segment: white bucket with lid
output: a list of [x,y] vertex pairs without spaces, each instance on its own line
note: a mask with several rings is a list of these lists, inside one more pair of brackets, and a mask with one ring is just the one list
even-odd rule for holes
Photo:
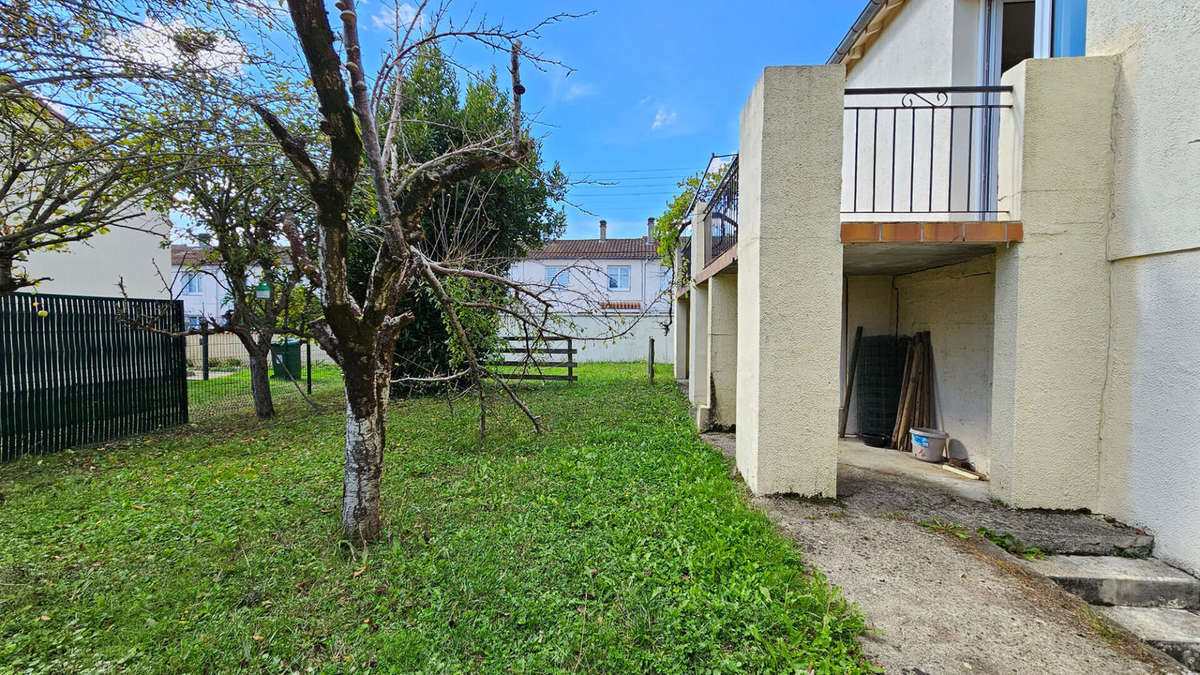
[[943,462],[943,452],[949,436],[947,433],[938,430],[923,428],[910,428],[912,443],[912,453],[914,457],[927,462]]

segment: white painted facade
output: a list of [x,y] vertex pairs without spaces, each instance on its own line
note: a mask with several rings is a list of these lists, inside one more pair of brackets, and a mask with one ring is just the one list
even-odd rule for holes
[[[559,309],[566,311],[575,301],[574,295],[585,294],[590,302],[637,303],[641,309],[654,313],[664,313],[670,308],[666,293],[670,279],[670,272],[657,258],[650,260],[622,259],[578,259],[559,258],[553,259],[520,260],[510,267],[510,278],[525,284],[547,284],[551,275],[555,275],[556,282],[566,284]],[[609,284],[609,274],[618,277],[628,277],[628,283]],[[628,310],[636,315],[638,310]]]
[[189,265],[172,265],[172,296],[183,301],[185,320],[193,327],[199,327],[199,320],[217,318],[234,307],[229,295],[229,290],[223,272],[215,266],[207,265],[197,269]]
[[582,338],[576,342],[579,362],[618,361],[643,361],[648,357],[649,339],[655,339],[655,358],[658,363],[673,363],[675,349],[668,332],[671,319],[669,295],[670,271],[652,251],[653,245],[643,238],[635,240],[561,240],[555,243],[569,251],[581,245],[601,247],[622,242],[649,251],[636,257],[625,255],[610,258],[599,255],[548,257],[537,255],[515,262],[510,268],[510,279],[532,287],[549,286],[554,297],[559,332]]
[[170,224],[160,215],[148,213],[125,222],[129,227],[114,227],[109,231],[69,245],[62,251],[32,251],[23,265],[31,277],[51,277],[50,281],[41,282],[37,288],[38,292],[103,297],[122,297],[120,283],[124,283],[126,294],[131,298],[165,299],[171,297],[162,277],[171,274],[171,259],[169,247],[164,244]]

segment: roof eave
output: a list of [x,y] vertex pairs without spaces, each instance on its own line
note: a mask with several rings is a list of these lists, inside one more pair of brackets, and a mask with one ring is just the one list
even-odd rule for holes
[[876,35],[884,29],[891,16],[904,4],[905,0],[868,0],[867,4],[827,61],[829,65],[843,63],[850,69],[863,55],[873,41]]

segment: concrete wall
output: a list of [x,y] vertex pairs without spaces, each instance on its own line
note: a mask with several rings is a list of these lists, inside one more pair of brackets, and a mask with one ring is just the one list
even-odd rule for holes
[[149,229],[156,233],[134,230],[123,227],[114,227],[108,233],[70,244],[65,251],[31,253],[25,265],[30,275],[37,277],[50,276],[53,280],[40,283],[38,292],[107,297],[122,296],[118,283],[123,279],[128,297],[165,299],[170,296],[159,274],[169,277],[171,270],[170,248],[161,245],[169,229],[168,223],[156,214],[148,214],[127,221],[130,227]]
[[839,342],[842,296],[842,250],[838,199],[841,180],[840,159],[845,73],[841,65],[810,67],[766,67],[740,116],[738,304],[737,465],[751,490],[758,494],[781,493],[836,496]]
[[[655,363],[674,363],[674,340],[663,327],[671,318],[668,314],[657,313],[644,315],[639,319],[632,317],[616,330],[630,329],[618,338],[600,341],[580,340],[575,343],[578,350],[577,358],[578,362],[634,362],[647,360],[649,348],[648,339],[653,336],[655,343]],[[585,315],[561,315],[564,320],[575,326],[569,333],[585,337],[612,334],[612,322],[606,319]]]
[[935,418],[938,427],[951,435],[950,456],[968,459],[983,473],[990,473],[991,444],[990,433],[994,299],[994,258],[990,256],[974,261],[897,277],[900,335],[912,335],[919,331],[929,331],[933,354]]
[[991,492],[1016,507],[1097,508],[1101,398],[1106,376],[1109,318],[1109,270],[1106,253],[1113,156],[1111,140],[1113,96],[1118,61],[1110,57],[1079,58],[1027,60],[1006,73],[1002,81],[1014,87],[1014,111],[1002,125],[1000,160],[1000,195],[1024,224],[1024,242],[996,253],[995,327],[993,367]]
[[[664,326],[670,319],[670,315],[663,313],[639,315],[603,317],[585,314],[558,314],[559,321],[552,325],[554,329],[565,334],[582,338],[574,342],[574,347],[579,350],[576,356],[577,362],[634,362],[647,360],[649,347],[648,340],[652,336],[655,341],[655,359],[657,363],[672,363],[674,359],[674,341]],[[515,321],[501,321],[501,333],[508,335],[521,335],[521,330]],[[615,333],[622,333],[619,337],[607,338]]]
[[1200,429],[1200,300],[1200,117],[1200,80],[1194,75],[1200,67],[1200,4],[1193,2],[1130,3],[1124,0],[1088,0],[1087,54],[1119,56],[1112,141],[1115,152],[1108,252],[1111,260],[1112,336],[1104,410],[1099,492],[1100,510],[1150,531],[1156,538],[1155,555],[1200,573]]

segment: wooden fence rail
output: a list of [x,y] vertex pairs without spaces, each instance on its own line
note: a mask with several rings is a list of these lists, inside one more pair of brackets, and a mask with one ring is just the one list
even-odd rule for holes
[[7,461],[29,454],[49,452],[187,422],[187,389],[183,339],[136,328],[119,318],[127,313],[144,318],[160,330],[179,331],[183,330],[183,309],[180,301],[85,297],[79,296],[19,293],[0,298],[0,460]]
[[[519,372],[500,371],[495,374],[502,379],[525,380],[560,381],[576,382],[579,377],[573,373],[578,364],[573,360],[577,352],[570,337],[539,337],[507,336],[500,338],[508,343],[507,348],[501,350],[501,360],[490,362],[490,366],[521,367]],[[544,373],[544,369],[563,369],[567,370],[566,374],[556,373]],[[544,355],[558,360],[539,360],[538,355]],[[554,343],[566,343],[565,348],[550,346]],[[508,355],[518,355],[509,359]]]

